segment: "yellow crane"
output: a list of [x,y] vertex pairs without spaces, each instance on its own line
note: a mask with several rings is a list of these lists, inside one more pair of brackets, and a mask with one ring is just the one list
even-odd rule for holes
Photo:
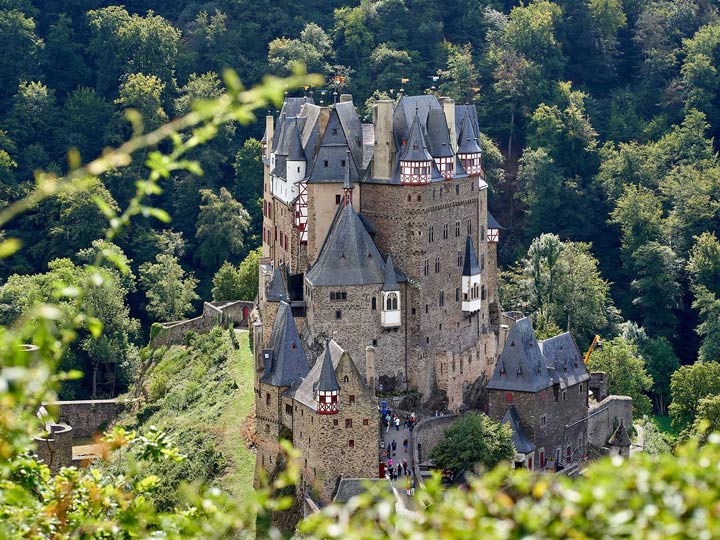
[[592,352],[597,348],[601,348],[602,346],[600,335],[595,335],[595,336],[588,349],[584,356],[584,364],[587,364]]

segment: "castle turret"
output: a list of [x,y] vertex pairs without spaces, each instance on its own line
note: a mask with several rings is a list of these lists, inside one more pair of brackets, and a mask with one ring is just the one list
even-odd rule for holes
[[481,278],[481,270],[479,266],[476,254],[472,241],[472,238],[469,234],[466,239],[466,244],[462,277],[462,292],[463,296],[462,307],[462,311],[472,313],[480,310],[481,306],[480,286]]
[[398,283],[391,256],[388,256],[385,268],[384,282],[381,294],[382,303],[381,310],[381,325],[385,328],[399,327],[401,324],[401,305],[400,288]]
[[470,116],[467,112],[463,118],[459,136],[458,149],[457,153],[458,157],[461,162],[463,167],[469,175],[476,175],[482,172],[481,160],[482,152],[478,142],[478,138],[473,128]]
[[427,184],[431,182],[433,160],[427,148],[420,124],[419,115],[418,117],[417,110],[407,139],[404,143],[401,151],[399,160],[400,172],[400,181],[404,184]]
[[427,133],[427,138],[430,152],[436,165],[438,170],[445,180],[450,180],[454,177],[455,171],[455,156],[452,147],[445,114],[443,110],[433,109],[428,110]]
[[316,392],[317,410],[317,414],[334,414],[338,413],[338,399],[340,387],[337,380],[328,342],[322,361],[323,362],[319,379],[318,379]]
[[305,178],[306,168],[306,158],[303,150],[299,127],[295,118],[289,123],[288,130],[288,146],[287,150],[288,154],[286,160],[286,176],[288,183],[293,184],[301,181]]

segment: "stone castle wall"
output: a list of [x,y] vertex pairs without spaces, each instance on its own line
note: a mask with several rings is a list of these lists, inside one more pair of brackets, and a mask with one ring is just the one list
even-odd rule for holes
[[[308,305],[307,314],[307,323],[312,332],[312,337],[319,339],[323,336],[331,337],[345,350],[350,354],[362,376],[366,377],[366,362],[365,355],[367,346],[375,346],[376,352],[375,369],[378,380],[385,390],[394,390],[404,388],[406,379],[405,370],[405,323],[406,319],[404,305],[406,287],[401,283],[402,326],[398,328],[381,328],[381,284],[361,286],[319,287],[310,288],[306,301]],[[330,292],[345,292],[347,300],[330,300]],[[376,298],[376,309],[372,309],[372,297]],[[336,318],[339,311],[341,318]]]
[[57,473],[63,467],[69,467],[73,465],[72,441],[73,439],[72,427],[64,424],[51,424],[50,429],[51,433],[44,437],[35,437],[34,441],[36,445],[36,456],[49,467],[52,473]]
[[91,437],[104,431],[115,419],[125,406],[125,403],[113,398],[106,400],[89,400],[48,402],[43,404],[53,416],[57,417],[58,423],[70,425],[73,429],[73,437]]
[[610,395],[600,402],[592,405],[590,409],[588,421],[588,443],[593,446],[599,448],[605,446],[610,437],[619,424],[621,420],[628,429],[633,425],[632,414],[632,398],[625,396]]
[[422,477],[420,469],[420,464],[428,461],[430,454],[434,448],[443,438],[445,432],[459,416],[453,415],[445,415],[443,416],[426,418],[418,422],[413,432],[413,456],[415,467],[415,476],[418,481],[422,483]]

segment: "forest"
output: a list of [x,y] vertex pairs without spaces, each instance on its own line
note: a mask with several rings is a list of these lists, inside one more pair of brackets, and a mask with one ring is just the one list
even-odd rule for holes
[[[293,92],[330,104],[338,93],[351,93],[366,122],[374,99],[433,91],[477,107],[490,186],[490,208],[503,226],[500,253],[502,306],[534,315],[540,336],[570,329],[583,350],[598,333],[608,346],[593,357],[594,367],[610,372],[617,389],[635,397],[637,412],[667,414],[673,388],[692,375],[708,383],[705,395],[720,395],[720,375],[709,367],[720,358],[720,169],[716,141],[720,128],[720,16],[713,0],[569,0],[524,2],[475,0],[248,1],[240,0],[155,2],[129,0],[122,6],[96,0],[51,3],[27,0],[1,0],[0,5],[0,208],[30,193],[38,169],[61,174],[138,134],[189,112],[195,99],[215,98],[223,93],[222,72],[231,67],[248,87],[267,74],[288,75],[297,61],[325,77],[325,85]],[[262,213],[261,123],[223,125],[212,141],[189,152],[203,172],[173,171],[149,197],[155,211],[132,221],[110,245],[104,238],[108,213],[127,206],[147,172],[148,151],[81,190],[48,199],[9,223],[0,236],[20,239],[23,248],[0,264],[0,325],[16,322],[35,303],[57,297],[57,281],[69,287],[80,283],[99,249],[132,268],[113,289],[100,289],[82,299],[104,325],[101,339],[80,334],[61,366],[101,375],[63,383],[61,397],[74,398],[115,394],[127,389],[152,322],[179,319],[196,312],[202,299],[252,295]],[[677,402],[673,416],[680,427],[691,424],[697,410]]]

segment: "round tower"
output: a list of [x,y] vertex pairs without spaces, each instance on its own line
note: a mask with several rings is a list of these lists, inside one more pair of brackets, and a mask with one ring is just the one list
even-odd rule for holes
[[338,402],[340,388],[336,377],[328,342],[323,356],[320,376],[316,388],[317,414],[335,414],[339,413]]

